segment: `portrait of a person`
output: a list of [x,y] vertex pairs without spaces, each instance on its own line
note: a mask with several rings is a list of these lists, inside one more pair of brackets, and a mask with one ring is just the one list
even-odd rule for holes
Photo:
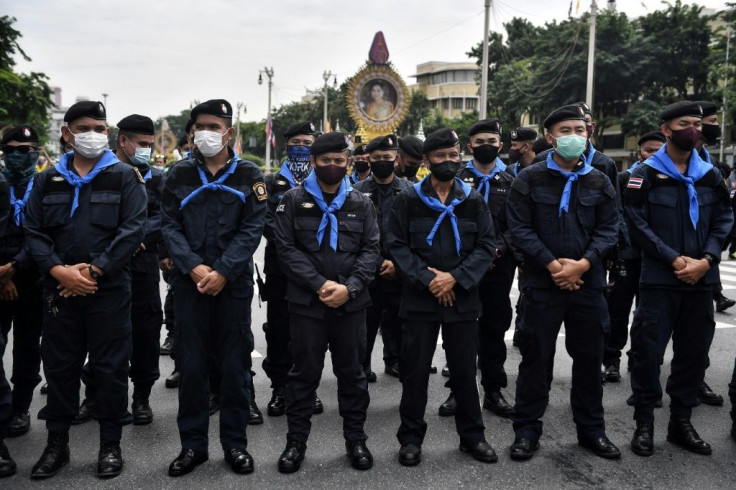
[[389,99],[391,98],[391,94],[384,84],[380,81],[375,80],[368,84],[369,90],[370,90],[367,105],[365,111],[370,118],[381,121],[389,118],[393,113],[395,109],[394,105]]

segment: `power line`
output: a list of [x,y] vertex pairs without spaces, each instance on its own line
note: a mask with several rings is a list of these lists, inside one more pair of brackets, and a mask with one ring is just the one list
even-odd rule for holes
[[480,14],[484,13],[484,10],[480,10],[472,15],[472,16],[465,19],[454,24],[443,30],[439,31],[434,34],[412,44],[399,49],[395,53],[402,52],[436,37],[458,26],[476,18]]

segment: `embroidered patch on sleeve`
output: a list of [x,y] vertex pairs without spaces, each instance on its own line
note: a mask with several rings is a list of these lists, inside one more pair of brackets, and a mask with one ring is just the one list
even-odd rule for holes
[[145,184],[145,180],[144,179],[137,168],[136,167],[132,167],[138,179],[141,183]]
[[630,178],[628,183],[627,188],[636,189],[641,189],[641,188],[643,184],[643,179],[641,178]]
[[265,184],[264,182],[257,182],[252,188],[255,195],[258,201],[262,201],[266,200],[268,196]]

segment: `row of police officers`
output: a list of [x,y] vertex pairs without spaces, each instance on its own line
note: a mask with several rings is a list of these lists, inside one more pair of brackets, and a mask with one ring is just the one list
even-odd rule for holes
[[[486,439],[475,372],[480,368],[484,407],[512,421],[515,437],[510,447],[511,459],[528,460],[539,449],[559,330],[565,323],[565,347],[573,359],[570,401],[579,444],[603,458],[619,458],[622,452],[606,437],[600,368],[615,378],[605,355],[608,343],[620,357],[621,325],[633,302],[631,295],[608,314],[606,268],[615,262],[619,275],[640,277],[626,284],[639,295],[632,336],[633,453],[644,456],[654,453],[653,409],[662,396],[658,372],[670,337],[675,351],[667,389],[672,404],[667,439],[695,453],[711,453],[689,419],[700,399],[714,326],[713,307],[722,244],[734,225],[729,192],[722,173],[702,146],[703,104],[683,100],[662,110],[660,131],[639,140],[643,163],[618,177],[613,162],[591,145],[592,113],[584,103],[555,109],[544,121],[548,151],[541,150],[530,127],[513,130],[509,167],[498,158],[502,131],[497,119],[479,121],[468,131],[471,160],[462,165],[459,138],[451,128],[440,129],[422,140],[385,135],[357,149],[367,163],[349,177],[350,141],[342,132],[317,136],[311,123],[296,123],[287,130],[287,159],[278,173],[263,177],[256,164],[240,159],[227,144],[234,134],[231,104],[215,98],[191,110],[192,155],[173,166],[165,177],[147,165],[153,141],[153,122],[135,114],[120,121],[116,154],[108,151],[105,107],[99,102],[78,102],[66,112],[62,138],[74,148],[54,166],[34,176],[39,140],[30,126],[19,126],[2,139],[5,164],[0,192],[3,225],[0,292],[3,347],[11,322],[15,332],[12,394],[4,373],[0,380],[0,440],[10,427],[27,431],[29,405],[42,360],[49,391],[45,417],[49,440],[30,477],[50,478],[69,462],[69,428],[78,415],[80,378],[86,381],[90,412],[101,424],[97,476],[117,476],[124,468],[120,445],[123,424],[150,423],[153,415],[148,399],[158,374],[158,341],[162,319],[158,282],[158,246],[166,246],[174,303],[181,451],[168,468],[171,476],[184,476],[209,458],[208,426],[212,392],[220,394],[220,441],[226,461],[235,473],[252,473],[255,463],[247,448],[246,426],[253,413],[251,301],[253,297],[253,255],[263,235],[266,239],[267,355],[263,366],[273,385],[268,414],[287,416],[286,446],[278,461],[279,472],[298,472],[305,457],[313,414],[323,411],[317,393],[327,348],[331,354],[347,456],[355,469],[366,470],[374,465],[364,428],[370,398],[367,383],[376,379],[369,360],[378,329],[383,332],[385,371],[402,380],[398,461],[407,467],[421,463],[429,373],[440,330],[448,363],[450,395],[440,410],[455,417],[460,450],[486,464],[499,458]],[[513,408],[500,391],[507,387],[505,334],[513,319],[509,294],[517,268],[522,296],[516,339],[522,355]],[[17,470],[5,445],[0,443],[0,476]],[[133,382],[132,415],[128,410],[128,376]],[[430,169],[427,178],[415,179],[421,163]],[[616,310],[617,337],[609,334]]]

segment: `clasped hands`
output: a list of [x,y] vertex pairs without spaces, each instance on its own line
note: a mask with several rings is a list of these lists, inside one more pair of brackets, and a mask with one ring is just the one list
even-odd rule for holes
[[439,304],[443,306],[454,306],[455,296],[453,289],[457,281],[450,273],[441,271],[432,267],[428,267],[429,271],[436,275],[428,285],[429,290],[437,299]]
[[190,278],[196,283],[198,292],[206,295],[217,296],[224,288],[227,282],[227,279],[217,271],[208,266],[203,264],[200,264],[189,271]]
[[585,258],[578,260],[564,258],[560,258],[552,261],[546,265],[547,270],[549,271],[554,282],[561,290],[576,291],[585,283],[580,277],[590,269],[591,265],[589,259]]
[[680,280],[690,285],[696,284],[707,272],[710,268],[710,262],[706,259],[695,259],[685,256],[679,256],[673,261],[672,266],[675,270],[674,275]]
[[[89,271],[90,264],[86,263],[81,263],[72,265],[57,265],[51,268],[49,272],[51,276],[59,282],[58,288],[60,297],[67,298],[77,296],[86,296],[96,293],[98,289],[97,281],[91,278]],[[98,274],[103,271],[97,269]]]

